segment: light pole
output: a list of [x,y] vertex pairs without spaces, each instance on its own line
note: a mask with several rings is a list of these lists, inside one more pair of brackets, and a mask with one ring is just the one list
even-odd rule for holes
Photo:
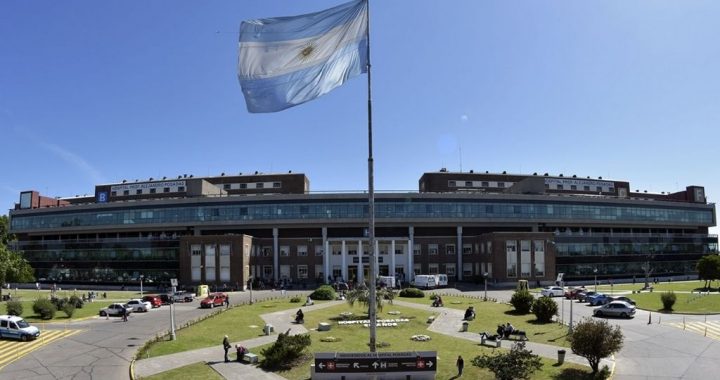
[[597,269],[596,267],[593,271],[594,275],[594,291],[597,292]]
[[140,296],[141,300],[143,296],[143,281],[144,275],[140,275]]
[[489,274],[486,271],[483,275],[484,279],[484,301],[487,301],[488,297],[487,296],[487,283]]

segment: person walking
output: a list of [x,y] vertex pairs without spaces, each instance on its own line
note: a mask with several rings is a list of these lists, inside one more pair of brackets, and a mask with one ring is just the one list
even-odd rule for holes
[[228,309],[230,304],[229,297],[229,295],[226,295],[225,300],[226,309]]
[[456,362],[456,365],[458,369],[458,377],[462,375],[463,370],[464,366],[464,361],[462,357],[462,356],[459,355]]
[[225,362],[229,362],[228,354],[230,347],[231,349],[231,344],[230,344],[228,335],[225,335],[223,340],[224,356],[224,360]]

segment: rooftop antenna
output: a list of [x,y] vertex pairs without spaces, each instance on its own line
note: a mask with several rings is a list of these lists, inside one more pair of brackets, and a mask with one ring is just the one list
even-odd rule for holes
[[461,174],[463,172],[462,165],[462,150],[460,142],[458,145],[459,153],[459,164]]

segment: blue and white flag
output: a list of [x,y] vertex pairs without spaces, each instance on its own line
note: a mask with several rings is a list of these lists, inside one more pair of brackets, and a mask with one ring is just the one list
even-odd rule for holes
[[367,72],[367,0],[357,0],[322,11],[298,16],[261,19],[244,21],[240,27],[238,65],[238,75],[249,113],[275,112],[307,102],[327,93],[353,77]]

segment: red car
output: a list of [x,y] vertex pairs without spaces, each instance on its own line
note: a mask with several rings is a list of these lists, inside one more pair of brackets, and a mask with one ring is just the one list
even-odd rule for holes
[[161,306],[162,306],[163,302],[159,296],[151,295],[147,295],[142,298],[143,301],[150,302],[153,308],[157,308]]
[[200,304],[201,308],[212,308],[218,306],[224,306],[227,296],[223,293],[210,293],[208,297],[202,300]]

